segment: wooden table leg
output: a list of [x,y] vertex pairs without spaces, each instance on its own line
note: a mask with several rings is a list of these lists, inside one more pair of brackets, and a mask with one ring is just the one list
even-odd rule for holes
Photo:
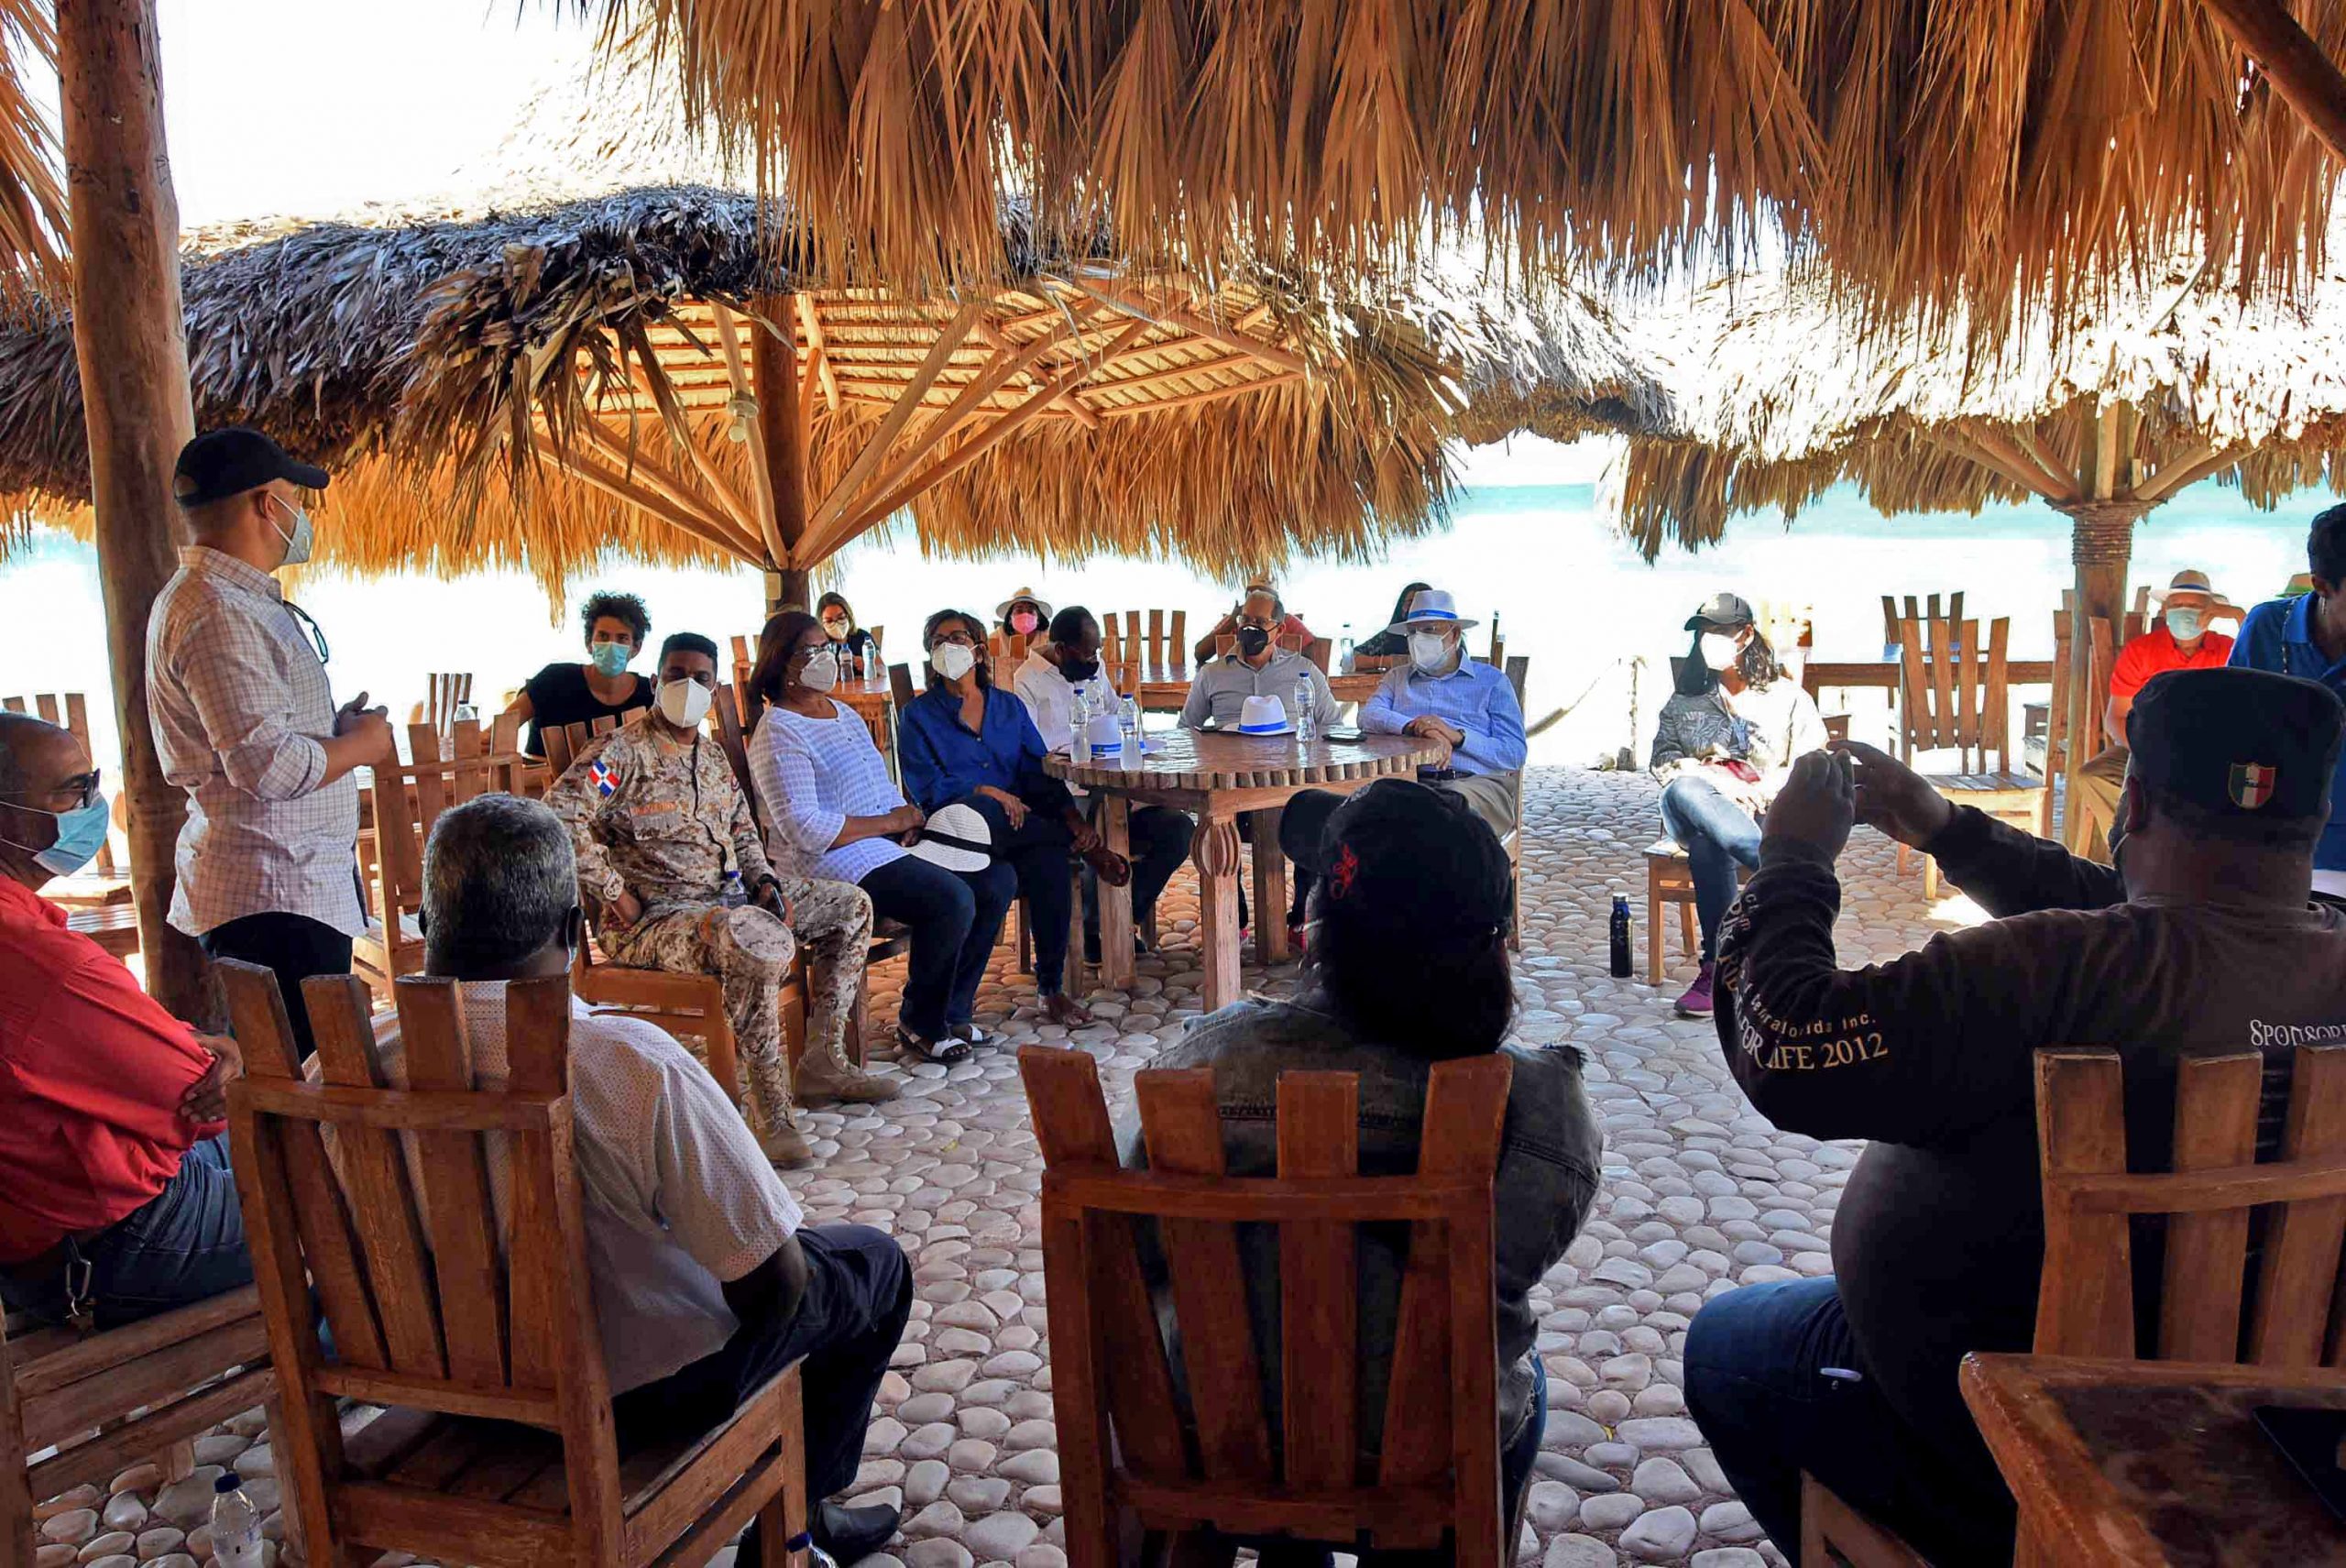
[[1248,814],[1253,856],[1255,944],[1258,961],[1267,967],[1288,959],[1287,862],[1279,844],[1278,830],[1283,812],[1277,808],[1255,808]]
[[[1101,982],[1106,989],[1129,991],[1135,979],[1135,956],[1133,948],[1134,912],[1131,883],[1113,887],[1102,879],[1099,883],[1099,928],[1102,959],[1100,967]],[[1130,860],[1130,800],[1119,794],[1106,793],[1102,797],[1098,826],[1107,849]]]
[[1236,826],[1231,819],[1205,817],[1193,835],[1192,854],[1200,874],[1203,1006],[1210,1014],[1237,1000],[1240,992],[1239,927],[1237,917],[1237,879],[1241,860]]

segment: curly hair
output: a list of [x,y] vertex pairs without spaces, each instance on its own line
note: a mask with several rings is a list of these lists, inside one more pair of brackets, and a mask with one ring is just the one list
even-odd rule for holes
[[618,620],[628,625],[633,635],[635,648],[640,651],[647,645],[652,624],[645,604],[639,596],[630,593],[602,590],[590,595],[582,606],[581,620],[583,640],[591,647],[596,621],[607,618]]

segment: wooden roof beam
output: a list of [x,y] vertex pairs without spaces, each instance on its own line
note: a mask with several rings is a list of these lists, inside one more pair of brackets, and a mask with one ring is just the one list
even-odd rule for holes
[[773,561],[778,565],[784,562],[787,553],[779,531],[773,479],[772,455],[767,451],[762,421],[756,416],[754,396],[748,365],[732,312],[719,303],[714,306],[714,324],[725,364],[729,387],[729,403],[739,398],[744,404],[742,422],[751,452],[751,486],[755,503],[754,521]]
[[[1245,382],[1127,404],[1105,407],[1098,410],[1103,419],[1149,413],[1250,394],[1261,389],[1299,381],[1304,378],[1300,373],[1282,371],[1254,378]],[[1105,389],[1085,389],[1092,391]]]
[[1149,374],[1113,380],[1095,380],[1083,389],[1088,393],[1124,392],[1185,378],[1213,375],[1234,370],[1259,368],[1262,362],[1250,353],[1235,352],[1217,357]]
[[2240,461],[2251,449],[2243,443],[2219,447],[2213,442],[2198,441],[2164,458],[2154,475],[2134,487],[2133,499],[2148,505],[2162,504],[2179,489]]
[[[981,321],[978,329],[981,335],[998,356],[1006,356],[1014,352],[1011,340],[993,323]],[[1057,406],[1077,419],[1090,429],[1096,430],[1101,427],[1098,416],[1079,402],[1072,393],[1061,397]],[[1028,367],[1018,369],[1015,377],[1030,392],[1039,390],[1044,384]],[[1041,341],[1047,345],[1055,334],[1047,334]]]
[[937,339],[922,367],[845,473],[815,510],[806,536],[807,559],[785,564],[803,567],[823,558],[814,542],[823,540],[844,516],[891,447],[956,349],[973,329],[982,306],[974,302],[965,305]]
[[1248,353],[1276,368],[1301,373],[1309,370],[1308,361],[1292,350],[1252,337],[1232,327],[1216,323],[1189,306],[1178,304],[1153,305],[1146,298],[1124,291],[1085,283],[1076,285],[1089,294],[1128,313],[1138,312],[1160,324],[1174,326],[1233,350]]
[[2278,0],[2201,0],[2218,24],[2272,82],[2275,89],[2337,159],[2346,163],[2346,78]]
[[840,406],[839,389],[828,360],[825,333],[817,305],[811,296],[802,292],[795,296],[796,312],[804,334],[812,368],[817,377],[830,411],[837,414]]
[[728,484],[724,487],[721,500],[696,493],[693,485],[682,476],[664,466],[631,439],[625,443],[599,422],[591,418],[579,421],[573,428],[576,434],[621,474],[680,507],[747,540],[755,539],[756,523]]
[[543,429],[532,425],[532,445],[562,471],[704,543],[711,544],[751,565],[763,565],[756,543],[697,511],[673,504],[669,499],[560,445]]

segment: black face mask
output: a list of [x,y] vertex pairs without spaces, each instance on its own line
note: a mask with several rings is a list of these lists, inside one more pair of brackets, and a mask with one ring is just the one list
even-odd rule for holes
[[1250,658],[1260,654],[1268,644],[1270,638],[1268,630],[1263,628],[1250,625],[1241,627],[1237,633],[1237,645],[1241,652]]
[[1080,661],[1070,657],[1062,657],[1059,666],[1063,676],[1071,685],[1080,685],[1091,680],[1098,674],[1100,663],[1098,660]]

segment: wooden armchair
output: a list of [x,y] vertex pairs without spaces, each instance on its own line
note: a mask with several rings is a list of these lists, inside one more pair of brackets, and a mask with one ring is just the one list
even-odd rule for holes
[[[1175,1563],[1230,1563],[1241,1535],[1405,1549],[1451,1547],[1457,1564],[1499,1564],[1509,1545],[1498,1487],[1493,1182],[1512,1065],[1497,1055],[1436,1064],[1430,1080],[1417,1175],[1364,1179],[1356,1173],[1357,1081],[1352,1074],[1288,1072],[1280,1079],[1277,1179],[1227,1179],[1211,1069],[1140,1072],[1134,1082],[1151,1168],[1121,1169],[1094,1059],[1081,1052],[1028,1046],[1019,1062],[1047,1167],[1042,1193],[1044,1267],[1054,1309],[1053,1383],[1066,1509],[1066,1549],[1073,1568],[1109,1568],[1128,1523],[1171,1542]],[[1408,1223],[1411,1241],[1378,1454],[1358,1450],[1356,1226],[1372,1222]],[[1239,1223],[1277,1227],[1283,1343],[1258,1345],[1252,1332],[1236,1233]],[[1135,1218],[1157,1222],[1188,1386],[1181,1397],[1135,1245]],[[1272,1443],[1257,1369],[1266,1355],[1281,1364],[1284,1446]]]
[[[2130,1171],[2121,1056],[2111,1047],[2058,1047],[2037,1052],[2034,1079],[2046,1245],[2033,1346],[2034,1354],[2297,1367],[2346,1365],[2346,1302],[2339,1266],[2346,1225],[2346,1045],[2296,1047],[2277,1157],[2257,1162],[2257,1127],[2265,1058],[2255,1050],[2184,1058],[2176,1066],[2171,1166],[2165,1171]],[[1825,1547],[1858,1568],[1922,1564],[1918,1554],[1804,1476],[1803,1568],[1826,1563]],[[2132,1216],[2164,1217],[2154,1342],[2138,1342]],[[2024,1509],[2015,1563],[2025,1567],[2100,1561],[2093,1542],[2037,1537]],[[1906,1556],[1866,1551],[1859,1530],[1888,1541]],[[1962,1379],[1976,1409],[1980,1384],[1968,1364]],[[2263,1226],[2252,1270],[2250,1245],[2253,1216]]]
[[500,718],[493,729],[469,722],[436,729],[426,721],[408,725],[411,762],[402,764],[392,749],[371,766],[372,844],[366,864],[375,907],[367,930],[354,942],[354,970],[382,991],[397,977],[422,970],[423,943],[420,923],[424,848],[441,815],[448,808],[487,793],[511,793],[524,760],[517,751],[501,753],[489,749],[500,736],[510,741],[519,727]]
[[428,676],[428,694],[426,699],[411,706],[411,723],[422,723],[444,734],[455,721],[457,708],[469,704],[475,679],[471,673],[434,673]]
[[[729,1420],[689,1443],[619,1459],[591,1285],[567,1081],[568,985],[559,978],[509,982],[509,1083],[477,1087],[456,981],[410,975],[395,984],[410,1090],[387,1090],[361,987],[338,976],[304,985],[325,1081],[301,1079],[276,981],[268,970],[228,960],[219,969],[247,1075],[231,1088],[231,1133],[246,1222],[283,1411],[278,1470],[300,1511],[312,1568],[353,1568],[386,1550],[495,1568],[566,1563],[666,1568],[707,1563],[752,1516],[762,1518],[769,1565],[807,1528],[800,1378],[795,1363],[747,1398]],[[347,1398],[389,1408],[346,1436],[335,1401]],[[504,1223],[492,1203],[490,1170],[507,1170]],[[333,1334],[330,1360],[316,1324],[321,1311]],[[411,1185],[410,1139],[422,1190]]]
[[[1921,626],[1912,620],[1902,621],[1900,755],[1910,761],[1917,751],[1955,750],[1959,772],[1924,775],[1942,795],[2034,832],[2044,807],[2045,783],[2012,767],[2008,668],[2009,618],[1990,621],[1983,656],[1979,622],[1932,621],[1927,644]],[[1935,861],[1924,856],[1925,899],[1936,899],[1939,884]],[[1902,875],[1912,851],[1901,844],[1897,861]],[[1996,753],[1996,767],[1987,765],[1990,751]]]
[[257,1289],[249,1287],[115,1329],[85,1335],[10,1314],[0,1332],[0,1561],[28,1565],[37,1560],[33,1506],[85,1484],[99,1484],[141,1460],[157,1459],[169,1479],[182,1479],[195,1469],[191,1441],[230,1416],[273,1400],[275,1390]]

